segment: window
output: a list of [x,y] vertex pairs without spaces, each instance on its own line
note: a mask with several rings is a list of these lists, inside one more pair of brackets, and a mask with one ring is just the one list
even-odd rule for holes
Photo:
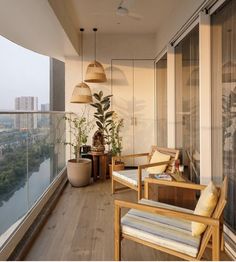
[[236,233],[236,1],[229,1],[227,4],[220,8],[216,13],[212,15],[212,69],[212,136],[212,173],[215,181],[221,180],[223,176],[227,175],[229,179],[229,193],[227,206],[225,212],[225,220],[228,226]]
[[161,147],[167,147],[167,54],[165,54],[156,64],[156,90],[157,100],[156,98],[157,104],[157,145]]
[[200,174],[200,149],[199,118],[199,27],[197,26],[175,47],[175,70],[176,92],[175,96],[176,116],[176,147],[181,149],[183,164],[188,168],[185,168],[185,172],[193,182],[199,182]]

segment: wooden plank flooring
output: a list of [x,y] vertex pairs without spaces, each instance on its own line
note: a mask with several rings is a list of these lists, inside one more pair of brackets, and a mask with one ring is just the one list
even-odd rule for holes
[[[104,182],[97,182],[86,187],[82,188],[73,188],[68,184],[51,215],[26,256],[24,260],[113,260],[113,212],[114,214],[113,202],[114,198],[119,199],[123,199],[131,201],[136,201],[136,194],[133,190],[124,191],[112,197],[110,187],[110,181]],[[160,261],[179,260],[178,258],[135,243],[127,240],[122,240],[122,260],[155,260]],[[204,256],[205,259],[211,259],[210,250]],[[220,256],[222,260],[230,260],[224,253]]]

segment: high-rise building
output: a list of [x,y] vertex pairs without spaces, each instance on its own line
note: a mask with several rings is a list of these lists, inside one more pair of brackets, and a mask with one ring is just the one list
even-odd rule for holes
[[43,112],[47,111],[50,111],[49,104],[47,103],[45,104],[41,104],[41,111],[45,111]]
[[[27,96],[24,96],[20,97],[16,97],[15,100],[15,110],[18,111],[38,111],[38,97]],[[37,128],[37,115],[35,114],[31,114],[21,113],[23,114],[18,113],[20,114],[16,114],[15,121],[15,128],[18,129],[33,129]]]

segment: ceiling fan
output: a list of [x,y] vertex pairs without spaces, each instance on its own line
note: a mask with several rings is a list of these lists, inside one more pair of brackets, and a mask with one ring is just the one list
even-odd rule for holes
[[[141,20],[142,18],[142,16],[138,14],[131,12],[130,11],[130,6],[132,6],[133,5],[135,0],[122,0],[118,6],[115,11],[115,15],[119,16],[120,17],[127,17],[136,20]],[[111,12],[107,13],[109,12],[104,13],[100,12],[95,12],[97,13],[93,13],[93,15],[110,15],[108,16],[113,15]]]
[[122,0],[116,10],[116,15],[120,16],[124,16],[129,17],[136,20],[140,20],[142,17],[141,15],[134,13],[130,12],[130,10],[128,8],[128,0]]

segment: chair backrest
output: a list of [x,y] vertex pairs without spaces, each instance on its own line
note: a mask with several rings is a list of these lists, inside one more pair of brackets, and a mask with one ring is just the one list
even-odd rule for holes
[[[225,206],[227,202],[228,186],[228,179],[226,175],[220,188],[219,189],[219,197],[217,205],[212,215],[213,218],[221,220],[220,219],[223,213]],[[211,237],[212,229],[209,225],[203,234],[201,244],[197,258],[198,259],[200,259],[202,256],[209,241]]]
[[165,172],[172,173],[175,171],[175,161],[178,159],[179,155],[179,150],[170,148],[165,148],[159,147],[155,145],[154,144],[151,148],[151,152],[150,155],[152,156],[153,154],[156,150],[164,154],[170,155],[170,158],[171,164],[168,165],[165,171]]

